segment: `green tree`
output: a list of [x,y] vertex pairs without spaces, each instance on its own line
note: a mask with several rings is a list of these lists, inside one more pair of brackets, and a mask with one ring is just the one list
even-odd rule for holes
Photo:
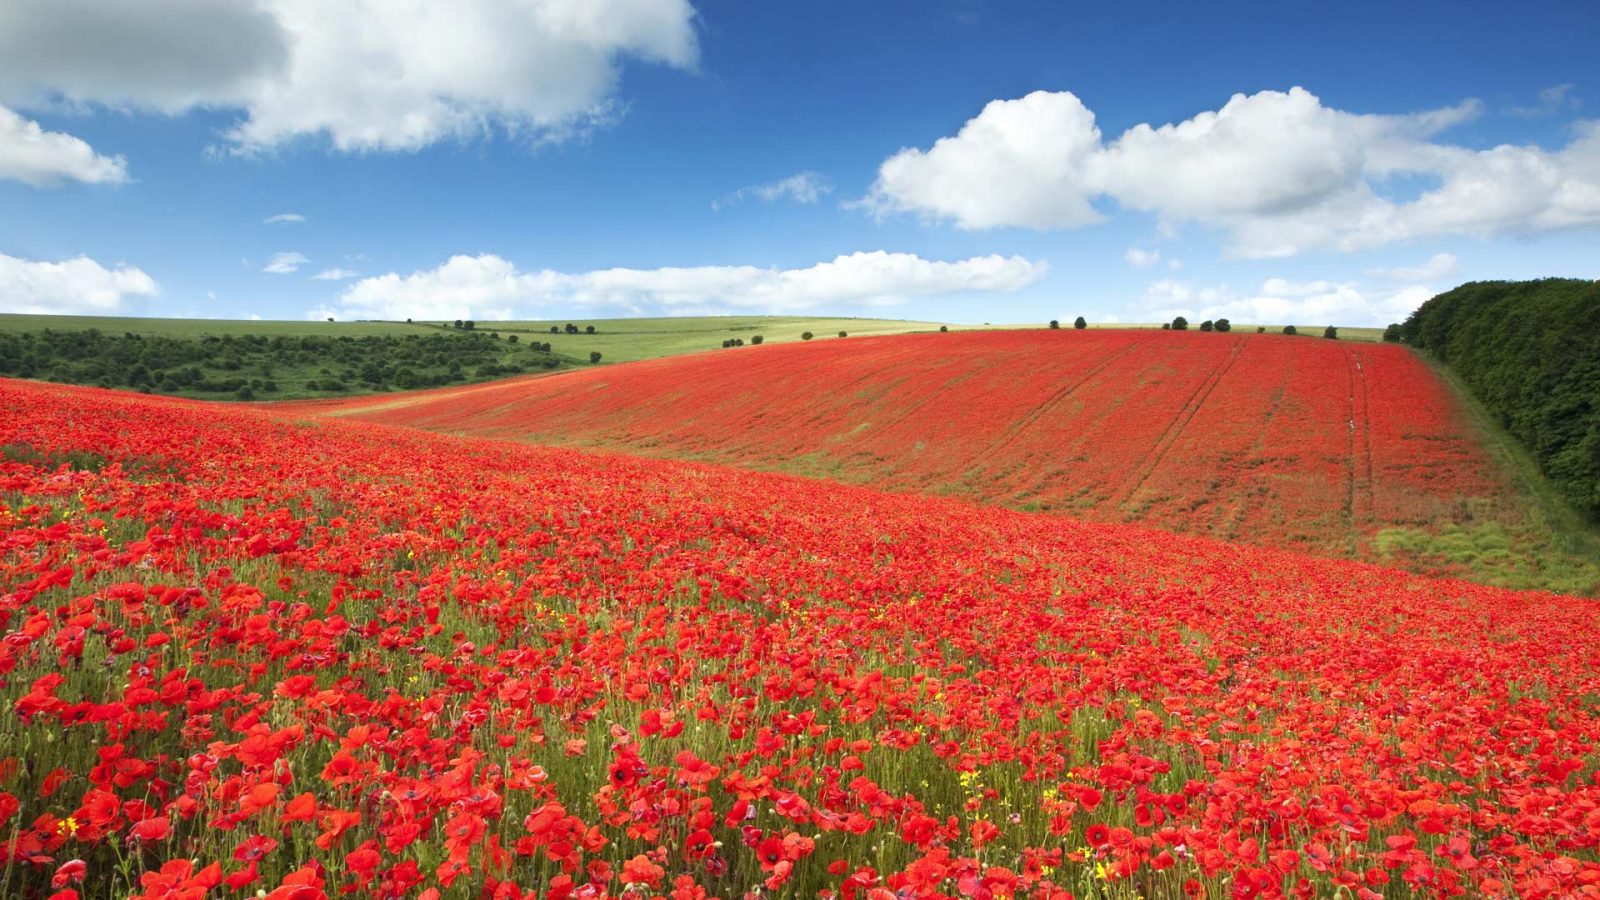
[[1171,330],[1187,330],[1188,326],[1188,322],[1186,318],[1180,315],[1174,318],[1174,319],[1171,323]]
[[1087,328],[1087,324],[1086,320],[1083,316],[1079,316],[1075,319],[1073,327],[1078,330],[1083,330]]

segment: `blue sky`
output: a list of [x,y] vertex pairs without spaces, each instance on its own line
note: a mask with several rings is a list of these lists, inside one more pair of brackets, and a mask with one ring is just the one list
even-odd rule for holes
[[1600,278],[1600,81],[1592,45],[1600,20],[1595,4],[1277,4],[835,3],[781,4],[663,0],[464,0],[446,21],[373,0],[329,10],[307,0],[146,0],[110,12],[89,0],[40,1],[0,9],[0,310],[301,319],[309,316],[531,318],[721,312],[823,312],[971,322],[1231,316],[1237,321],[1384,324],[1461,280],[1555,275]]

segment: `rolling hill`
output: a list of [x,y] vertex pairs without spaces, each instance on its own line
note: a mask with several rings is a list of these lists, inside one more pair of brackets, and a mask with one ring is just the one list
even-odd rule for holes
[[940,494],[1109,522],[1132,522],[1223,539],[1401,564],[1426,572],[1461,574],[1501,583],[1592,590],[1596,573],[1539,552],[1541,537],[1511,479],[1485,452],[1447,387],[1413,353],[1399,346],[1271,335],[1117,330],[1035,330],[816,340],[810,343],[742,348],[464,388],[284,407],[291,414],[337,415],[437,431],[709,461],[836,479],[888,489]]

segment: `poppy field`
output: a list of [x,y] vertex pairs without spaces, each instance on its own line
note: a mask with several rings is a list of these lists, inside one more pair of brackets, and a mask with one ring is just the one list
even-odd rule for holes
[[[472,898],[1006,898],[1600,896],[1600,624],[1591,600],[1510,591],[1282,550],[740,469],[422,433],[373,423],[3,380],[0,384],[0,834],[6,852],[0,896],[57,900],[375,897]],[[1372,454],[1372,472],[1426,482],[1394,448]],[[1233,364],[1212,379],[1214,395],[1252,354],[1218,343]],[[822,419],[793,431],[830,434],[848,423]],[[1374,378],[1393,362],[1362,358]]]
[[[1427,574],[1471,576],[1513,586],[1550,585],[1549,563],[1529,549],[1526,511],[1504,472],[1486,456],[1449,391],[1415,354],[1400,346],[1266,335],[1096,329],[1001,331],[822,340],[774,347],[752,347],[461,389],[307,404],[302,410],[435,430],[734,464],[1045,511],[1402,566]],[[1493,532],[1496,544],[1451,556],[1429,551],[1422,536],[1475,528]]]

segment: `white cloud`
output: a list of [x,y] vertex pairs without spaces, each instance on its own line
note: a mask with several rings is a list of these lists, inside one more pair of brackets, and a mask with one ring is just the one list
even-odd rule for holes
[[752,198],[771,203],[786,199],[802,204],[815,204],[823,196],[832,192],[833,186],[828,177],[812,171],[803,171],[773,182],[741,188],[729,195],[711,203],[711,209],[716,210],[728,205]]
[[1125,261],[1130,265],[1136,268],[1150,268],[1157,264],[1161,257],[1160,251],[1155,250],[1147,251],[1131,246],[1124,254]]
[[1544,88],[1539,92],[1537,104],[1530,106],[1514,107],[1507,111],[1513,115],[1526,118],[1549,116],[1568,110],[1574,110],[1581,107],[1581,102],[1573,93],[1576,85],[1572,83],[1565,83]]
[[548,270],[521,272],[510,262],[496,255],[454,256],[437,268],[402,275],[394,273],[363,279],[344,290],[335,308],[313,311],[315,319],[333,315],[349,318],[492,319],[534,317],[543,310],[582,307],[686,314],[735,309],[781,312],[813,309],[888,306],[931,295],[1017,291],[1045,276],[1049,265],[1017,257],[986,256],[951,262],[926,260],[912,254],[877,251],[849,254],[799,270],[743,266],[707,266],[648,269],[617,268],[576,273]]
[[37,187],[51,187],[69,179],[89,183],[122,183],[127,180],[126,165],[122,157],[108,157],[96,153],[89,144],[72,135],[44,130],[36,122],[26,119],[4,106],[0,106],[0,179],[13,179]]
[[297,213],[283,213],[270,216],[263,221],[263,224],[298,224],[306,222],[306,216]]
[[1374,289],[1357,283],[1317,280],[1300,282],[1270,277],[1255,291],[1238,292],[1225,285],[1199,286],[1166,278],[1150,284],[1134,305],[1135,314],[1146,321],[1167,321],[1180,314],[1195,324],[1206,319],[1227,318],[1236,323],[1309,326],[1341,325],[1374,327],[1404,320],[1410,313],[1437,292],[1427,285]]
[[303,265],[310,260],[299,252],[288,251],[274,254],[266,265],[260,270],[264,273],[277,274],[291,274],[297,271]]
[[[1256,257],[1284,256],[1319,247],[1349,250],[1430,235],[1478,235],[1600,225],[1600,121],[1577,123],[1573,140],[1561,150],[1505,145],[1481,151],[1435,141],[1440,132],[1481,113],[1477,101],[1408,115],[1361,115],[1326,107],[1311,92],[1298,88],[1235,96],[1221,108],[1172,125],[1135,125],[1109,144],[1103,141],[1092,112],[1070,93],[1035,92],[1017,100],[991,102],[953,137],[941,138],[929,150],[905,149],[884,162],[864,204],[881,214],[910,211],[970,230],[1007,226],[1041,229],[1079,227],[1101,219],[1095,201],[1112,200],[1123,207],[1154,213],[1166,234],[1176,222],[1193,222],[1225,231],[1231,254]],[[1384,195],[1399,179],[1420,179],[1435,185],[1410,200]]]
[[315,280],[333,281],[350,279],[360,275],[359,271],[339,267],[335,267],[321,271],[311,277]]
[[1454,276],[1459,270],[1458,259],[1451,253],[1438,253],[1420,266],[1409,267],[1378,268],[1367,271],[1368,276],[1403,281],[1429,281]]
[[444,139],[465,139],[497,130],[532,141],[560,140],[613,117],[617,109],[613,96],[624,59],[631,58],[691,69],[699,56],[690,0],[463,0],[445,5],[387,0],[147,0],[138,4],[56,0],[0,5],[0,101],[29,106],[55,102],[177,113],[200,107],[241,110],[244,116],[225,134],[232,149],[244,152],[267,151],[306,136],[324,138],[340,151],[415,150]]
[[119,264],[110,270],[85,255],[57,262],[29,260],[0,254],[0,312],[38,314],[104,314],[118,311],[127,296],[153,296],[159,292],[156,282],[142,270]]

